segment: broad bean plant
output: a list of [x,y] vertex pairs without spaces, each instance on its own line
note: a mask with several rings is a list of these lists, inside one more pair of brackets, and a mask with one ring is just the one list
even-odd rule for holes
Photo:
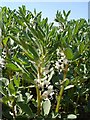
[[63,10],[63,12],[57,11],[54,22],[50,23],[48,22],[48,18],[42,18],[42,12],[37,13],[35,9],[32,13],[31,11],[26,9],[26,8],[23,4],[22,7],[12,10],[6,7],[1,7],[0,15],[2,19],[0,19],[0,26],[1,34],[0,36],[2,49],[0,59],[0,92],[2,95],[0,101],[2,104],[2,120],[18,120],[22,119],[29,120],[59,120],[57,119],[66,120],[71,119],[90,118],[90,69],[90,24],[86,20],[81,18],[77,20],[73,19],[68,21],[68,17],[71,11],[67,12]]

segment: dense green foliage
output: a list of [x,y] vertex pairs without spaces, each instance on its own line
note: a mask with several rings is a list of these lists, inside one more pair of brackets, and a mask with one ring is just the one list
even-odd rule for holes
[[61,12],[57,11],[55,20],[58,24],[56,27],[54,23],[48,23],[48,18],[42,18],[42,12],[37,13],[35,9],[33,14],[30,10],[26,10],[25,6],[21,6],[18,10],[10,10],[9,8],[3,7],[1,9],[2,20],[0,20],[0,26],[2,30],[2,37],[1,35],[2,43],[2,57],[0,63],[0,67],[2,67],[2,75],[0,79],[0,93],[2,94],[2,98],[0,100],[3,104],[2,115],[3,119],[7,120],[13,120],[11,119],[18,120],[22,119],[29,120],[49,120],[56,119],[54,120],[62,119],[62,120],[82,118],[90,118],[90,58],[90,37],[89,33],[90,31],[90,27],[88,23],[85,19],[73,20],[68,20],[68,17],[71,11],[65,12],[66,11]]

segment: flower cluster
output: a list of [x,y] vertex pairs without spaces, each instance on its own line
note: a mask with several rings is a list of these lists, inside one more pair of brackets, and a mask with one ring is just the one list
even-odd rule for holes
[[6,59],[4,58],[6,58],[6,54],[7,54],[6,48],[4,48],[2,52],[2,58]]
[[10,49],[9,50],[9,55],[12,57],[14,54],[14,49],[16,47],[14,47]]
[[58,59],[55,63],[55,68],[60,72],[62,72],[64,70],[65,66],[68,62],[68,60],[67,60],[65,55],[63,51],[60,51],[58,48],[57,53]]
[[42,99],[52,98],[53,93],[54,94],[53,90],[53,86],[51,85],[49,81],[45,80],[46,81],[41,81],[41,82],[38,80],[36,80],[36,83],[38,87],[41,92]]
[[5,68],[5,59],[3,57],[2,59],[0,55],[0,68]]

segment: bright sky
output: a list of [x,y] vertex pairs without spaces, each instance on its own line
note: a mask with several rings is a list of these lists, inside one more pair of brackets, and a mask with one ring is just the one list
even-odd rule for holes
[[43,17],[47,17],[49,18],[49,22],[52,22],[54,20],[57,9],[58,10],[62,11],[63,10],[67,10],[65,11],[71,10],[70,19],[76,19],[83,18],[88,19],[88,2],[0,2],[1,4],[0,6],[6,6],[11,8],[12,9],[17,9],[19,5],[20,6],[25,5],[27,9],[31,10],[32,11],[33,11],[35,7],[37,11],[42,11],[42,13]]

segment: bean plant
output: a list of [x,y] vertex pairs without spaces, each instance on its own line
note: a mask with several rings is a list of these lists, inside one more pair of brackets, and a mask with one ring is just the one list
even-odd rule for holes
[[90,31],[90,27],[89,23],[85,19],[81,18],[77,20],[73,19],[68,21],[68,17],[71,11],[67,12],[63,10],[63,12],[57,11],[54,22],[50,23],[48,22],[48,18],[42,18],[42,12],[37,13],[36,9],[32,12],[26,8],[23,4],[22,7],[12,10],[6,7],[1,7],[0,15],[2,19],[0,19],[0,24],[1,36],[0,34],[1,41],[1,45],[2,49],[0,59],[0,92],[2,95],[0,101],[2,104],[2,120],[18,120],[22,119],[29,120],[55,120],[62,119],[60,120],[77,119],[81,119],[85,118],[90,119],[90,60],[90,37],[89,33]]

